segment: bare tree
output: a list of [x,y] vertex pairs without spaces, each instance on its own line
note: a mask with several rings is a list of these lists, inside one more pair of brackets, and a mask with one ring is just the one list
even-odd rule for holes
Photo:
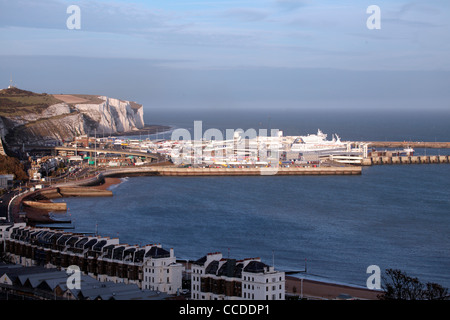
[[408,276],[405,272],[397,269],[387,269],[384,277],[383,278],[383,283],[382,287],[384,291],[384,295],[380,296],[381,299],[388,300],[442,300],[449,299],[448,290],[440,285],[435,283],[428,283],[424,284],[417,278]]
[[425,293],[424,298],[428,300],[449,300],[450,296],[447,288],[442,287],[440,284],[434,283],[427,283],[426,285],[426,289]]

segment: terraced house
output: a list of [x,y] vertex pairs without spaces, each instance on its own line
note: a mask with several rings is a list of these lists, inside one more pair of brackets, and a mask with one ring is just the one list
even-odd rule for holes
[[242,260],[228,259],[223,258],[220,252],[210,253],[193,263],[191,277],[191,298],[197,300],[231,300],[235,299],[256,300],[285,300],[285,276],[284,272],[276,271],[273,266],[269,266],[261,262],[260,258],[251,258]]
[[182,274],[183,266],[176,262],[173,249],[167,251],[158,244],[154,244],[143,247],[125,244],[120,244],[118,238],[113,238],[75,234],[43,228],[28,227],[23,224],[17,224],[2,228],[2,249],[13,263],[29,266],[39,265],[51,268],[55,267],[65,269],[72,265],[78,266],[82,272],[100,281],[108,281],[135,284],[140,288],[156,290],[170,294],[175,294],[182,287]]

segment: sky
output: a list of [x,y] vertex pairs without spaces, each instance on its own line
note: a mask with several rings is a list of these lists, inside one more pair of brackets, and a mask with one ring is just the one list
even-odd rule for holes
[[[143,103],[145,107],[173,110],[195,108],[272,108],[277,105],[286,108],[397,108],[406,110],[420,108],[450,109],[450,2],[446,0],[420,1],[366,0],[243,0],[237,1],[177,0],[152,1],[52,0],[0,0],[0,87],[8,87],[11,74],[17,87],[37,92],[101,94]],[[378,5],[380,29],[369,29],[367,22],[374,12],[366,12],[370,5]],[[73,13],[67,10],[72,4],[79,7],[79,29],[71,29],[68,25]]]

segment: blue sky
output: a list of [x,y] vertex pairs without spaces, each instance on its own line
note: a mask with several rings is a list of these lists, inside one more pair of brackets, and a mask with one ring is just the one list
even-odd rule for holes
[[[7,85],[11,72],[18,85],[32,90],[54,92],[87,91],[133,97],[161,105],[172,106],[207,104],[214,100],[214,96],[232,100],[239,106],[256,99],[259,93],[267,97],[264,101],[280,101],[281,97],[292,106],[300,99],[313,100],[334,101],[343,95],[355,105],[367,95],[379,98],[384,101],[404,101],[404,107],[412,102],[434,98],[438,108],[447,108],[449,95],[444,88],[448,85],[450,66],[450,4],[447,0],[425,1],[367,1],[355,0],[339,1],[291,0],[193,1],[155,1],[45,0],[41,1],[23,0],[0,0],[0,80]],[[81,10],[81,30],[69,30],[66,26],[67,6],[77,4]],[[374,4],[381,8],[381,30],[370,30],[366,27],[367,7]],[[303,91],[294,83],[303,84]],[[374,95],[371,87],[379,91]],[[102,70],[103,77],[95,70]]]

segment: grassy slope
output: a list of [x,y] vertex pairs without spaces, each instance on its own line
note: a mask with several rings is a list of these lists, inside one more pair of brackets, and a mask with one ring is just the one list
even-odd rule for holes
[[31,112],[36,113],[40,113],[48,107],[54,104],[61,103],[62,101],[57,99],[53,96],[45,93],[39,94],[15,88],[0,90],[0,116],[8,117],[11,116],[18,116],[26,114]]

